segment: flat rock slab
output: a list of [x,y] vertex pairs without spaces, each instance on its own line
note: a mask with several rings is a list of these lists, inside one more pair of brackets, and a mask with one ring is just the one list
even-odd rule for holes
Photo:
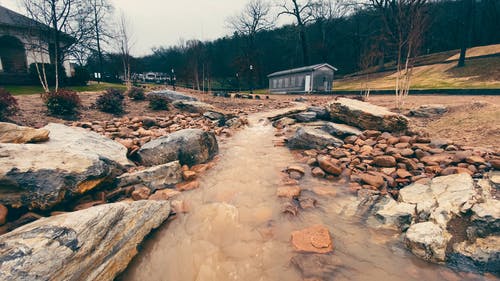
[[278,110],[272,112],[272,115],[267,116],[268,120],[274,121],[278,120],[284,117],[288,117],[295,114],[306,111],[308,109],[307,105],[303,104],[298,104],[298,105],[291,108],[286,108]]
[[112,280],[127,267],[129,263],[137,253],[137,247],[150,232],[161,225],[170,215],[170,203],[166,201],[139,201],[128,203],[118,203],[103,205],[76,212],[41,219],[17,229],[0,237],[0,279],[7,280]]
[[329,230],[325,226],[321,225],[315,225],[305,229],[292,232],[291,240],[292,244],[296,250],[302,252],[319,253],[321,254],[328,253],[333,251],[333,242]]
[[481,272],[494,272],[499,273],[500,269],[500,236],[489,236],[485,238],[478,238],[473,244],[466,241],[458,243],[453,246],[454,253],[451,257],[451,263],[456,265],[461,269],[469,269]]
[[[173,106],[178,109],[184,111],[194,113],[201,113],[199,114],[211,113],[213,113],[206,117],[216,117],[213,115],[223,115],[220,117],[225,117],[229,118],[234,116],[231,114],[223,110],[206,103],[198,101],[193,101],[177,100],[172,103]],[[217,119],[221,119],[219,118],[214,118]]]
[[331,122],[326,122],[320,129],[332,135],[337,137],[344,138],[352,135],[357,136],[362,135],[362,131],[355,127],[343,124],[338,124]]
[[49,209],[67,199],[83,194],[122,173],[125,167],[134,165],[126,158],[127,149],[122,145],[98,134],[79,128],[68,127],[60,124],[50,124],[43,128],[50,131],[51,137],[49,141],[39,144],[0,144],[0,173],[0,203],[14,207],[27,207],[33,209]]
[[167,99],[171,102],[179,100],[190,101],[196,101],[198,100],[194,97],[189,96],[175,91],[167,90],[163,90],[161,91],[156,91],[150,92],[146,95],[149,96],[155,96],[162,97]]
[[410,226],[405,235],[405,242],[407,247],[417,256],[425,260],[433,262],[444,262],[446,259],[446,246],[451,236],[438,225],[432,222],[422,222]]
[[294,136],[289,139],[287,143],[288,147],[292,149],[322,149],[328,146],[332,146],[339,147],[345,143],[341,140],[336,138],[325,132],[321,130],[309,127],[299,127]]
[[14,124],[10,123],[0,122],[0,143],[15,143],[19,144],[24,143],[33,143],[44,142],[49,139],[49,131],[45,129],[36,129],[28,127],[18,126]]
[[169,163],[152,167],[144,170],[131,173],[126,173],[118,177],[118,186],[123,187],[132,185],[141,184],[145,185],[154,191],[158,189],[163,189],[169,187],[178,183],[182,180],[181,167],[179,161],[175,161]]
[[184,129],[149,142],[142,146],[138,153],[141,163],[146,166],[155,166],[175,161],[179,161],[181,165],[187,165],[192,166],[198,164],[204,163],[212,159],[219,151],[218,144],[213,132],[205,132],[199,129]]
[[431,104],[429,105],[422,105],[418,107],[411,110],[410,111],[410,116],[421,117],[430,117],[445,114],[448,110],[449,109],[445,106],[440,104]]
[[405,116],[389,111],[387,108],[356,100],[344,98],[340,98],[327,104],[327,108],[329,111],[330,115],[333,120],[339,120],[349,125],[356,126],[362,129],[369,130],[374,130],[392,132],[400,132],[408,130],[409,121]]

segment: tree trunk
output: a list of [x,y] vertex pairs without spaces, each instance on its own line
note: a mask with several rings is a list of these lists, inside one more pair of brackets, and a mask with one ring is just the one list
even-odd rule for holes
[[465,66],[466,52],[468,46],[470,41],[471,31],[472,27],[473,7],[473,1],[475,0],[463,0],[463,4],[464,12],[462,20],[462,33],[463,31],[462,38],[462,42],[459,60],[457,66],[457,67],[461,67]]
[[98,77],[98,83],[100,83],[102,78],[101,78],[103,74],[103,60],[101,48],[100,43],[100,33],[98,21],[97,4],[96,0],[94,0],[94,17],[95,23],[94,21],[96,33],[96,39],[98,55],[99,63],[99,71],[100,75]]
[[55,0],[52,0],[51,5],[53,31],[54,33],[54,57],[55,79],[55,87],[54,91],[57,92],[59,87],[59,58],[60,38],[57,21],[56,7],[56,3]]

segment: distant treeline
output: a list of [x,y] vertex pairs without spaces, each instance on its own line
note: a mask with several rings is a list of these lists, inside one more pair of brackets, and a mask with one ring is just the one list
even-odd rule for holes
[[[236,32],[232,35],[212,41],[204,42],[193,40],[181,42],[176,46],[153,49],[153,55],[132,59],[132,72],[165,72],[169,74],[174,69],[178,83],[201,87],[205,78],[207,88],[209,79],[212,88],[248,88],[251,82],[255,87],[267,87],[266,74],[303,65],[301,44],[297,25],[287,25],[278,28],[258,32],[249,44],[249,37]],[[319,18],[306,26],[307,41],[311,64],[326,62],[338,68],[340,75],[351,73],[370,67],[378,66],[382,68],[385,63],[394,60],[397,54],[396,48],[384,34],[384,25],[378,12],[367,4],[351,8],[351,12],[342,17]],[[418,51],[420,55],[461,48],[465,30],[464,23],[464,0],[459,1],[431,1],[427,3],[426,11],[428,21],[422,44]],[[500,43],[500,0],[473,0],[473,16],[469,47]],[[123,70],[120,55],[108,54],[105,57],[105,72],[109,75],[119,75]],[[92,71],[97,68],[97,56],[91,56],[88,62],[88,68]]]

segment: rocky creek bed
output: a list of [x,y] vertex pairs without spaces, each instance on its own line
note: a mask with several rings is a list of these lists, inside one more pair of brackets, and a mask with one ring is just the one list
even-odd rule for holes
[[[162,280],[168,275],[174,280],[303,280],[361,280],[368,275],[393,280],[421,280],[494,279],[499,273],[499,205],[497,200],[499,151],[460,146],[450,142],[406,133],[409,121],[406,117],[366,103],[347,99],[337,99],[323,106],[310,107],[302,104],[268,114],[252,115],[249,128],[237,133],[249,121],[232,113],[202,102],[182,98],[174,104],[182,113],[166,118],[124,118],[101,122],[74,122],[71,127],[53,123],[37,130],[5,123],[0,124],[0,225],[4,235],[0,236],[0,274],[7,279],[39,280],[43,276],[55,280],[111,280],[128,267],[121,280]],[[147,234],[162,225],[132,264],[128,265]],[[448,267],[427,264],[423,261],[447,265]]]

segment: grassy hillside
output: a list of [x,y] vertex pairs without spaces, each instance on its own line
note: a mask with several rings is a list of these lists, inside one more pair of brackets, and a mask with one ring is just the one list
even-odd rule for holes
[[[500,44],[492,45],[472,48],[468,50],[467,57],[466,66],[462,68],[457,68],[458,50],[424,56],[417,58],[417,64],[425,64],[414,68],[411,89],[500,89]],[[348,77],[335,81],[335,90],[358,90],[368,88],[372,90],[389,90],[394,88],[395,81],[397,76],[395,71],[388,71],[376,73],[358,73],[356,76]],[[480,56],[497,55],[499,56],[485,57]],[[386,67],[390,67],[389,63]]]

